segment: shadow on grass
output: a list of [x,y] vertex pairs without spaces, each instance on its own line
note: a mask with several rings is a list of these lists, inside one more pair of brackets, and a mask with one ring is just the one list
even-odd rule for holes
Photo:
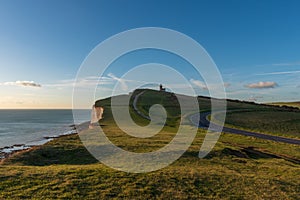
[[[59,164],[70,165],[82,165],[100,163],[97,159],[92,156],[82,144],[80,140],[78,135],[72,135],[68,136],[65,136],[54,140],[44,145],[25,151],[17,153],[3,161],[3,165],[14,165],[37,166],[46,166]],[[221,158],[236,158],[241,159],[241,162],[247,162],[248,159],[283,159],[300,165],[300,160],[285,156],[281,155],[274,154],[267,152],[259,150],[253,147],[240,147],[232,148],[226,147],[221,149],[211,151],[204,159],[211,159],[216,157]],[[183,155],[183,157],[188,158],[198,158],[198,151],[194,151],[188,150]]]
[[3,162],[4,165],[15,164],[19,165],[38,166],[45,166],[59,164],[81,165],[97,163],[100,162],[92,156],[80,142],[78,135],[73,135],[71,136],[61,137],[46,144],[29,150],[30,151],[19,152],[8,158]]
[[[244,159],[245,162],[248,159],[283,159],[290,162],[297,164],[300,164],[300,160],[290,157],[282,155],[273,154],[268,152],[261,151],[252,147],[246,147],[235,149],[230,148],[226,147],[221,150],[214,150],[208,154],[205,158],[206,159],[211,159],[215,157],[224,158],[224,157],[239,158]],[[189,155],[191,155],[195,156],[197,154],[195,153],[189,153]]]
[[[272,154],[267,153],[257,150],[252,147],[248,147],[239,149],[234,149],[226,147],[226,148],[211,151],[205,158],[206,159],[211,159],[215,157],[223,158],[226,157],[234,157],[252,159],[271,158],[280,158],[279,156]],[[194,151],[188,151],[190,152],[185,152],[184,156],[187,157],[193,156],[198,156],[198,152]]]

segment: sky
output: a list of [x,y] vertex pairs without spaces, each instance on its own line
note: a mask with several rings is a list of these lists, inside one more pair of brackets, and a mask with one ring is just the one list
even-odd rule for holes
[[[28,0],[0,0],[0,108],[72,108],[72,102],[73,84],[79,69],[85,59],[96,46],[111,36],[130,29],[145,27],[160,27],[174,30],[182,33],[194,39],[206,50],[215,63],[222,77],[228,98],[259,102],[300,101],[300,22],[299,1],[281,1],[259,0],[255,1],[221,0],[169,1],[165,0],[151,1],[146,0],[140,1],[126,0],[93,1],[49,0],[40,1]],[[123,75],[134,66],[154,62],[171,66],[183,74],[195,90],[198,95],[208,95],[208,89],[203,81],[203,77],[196,75],[189,63],[175,55],[167,52],[148,49],[124,55],[110,65],[103,75],[96,74],[78,81],[84,89],[98,83],[96,98],[104,98],[110,95],[110,91],[117,84],[121,85],[120,93],[128,93],[128,85],[135,81],[140,84],[146,83],[142,81],[143,70],[137,79],[124,79]],[[157,74],[148,72],[152,77]],[[183,94],[185,89],[180,87]],[[86,106],[93,102],[88,101]]]

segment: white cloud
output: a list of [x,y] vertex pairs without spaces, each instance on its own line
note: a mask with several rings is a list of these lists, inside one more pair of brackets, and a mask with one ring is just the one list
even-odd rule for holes
[[190,82],[196,86],[200,87],[201,89],[206,90],[208,89],[206,85],[203,81],[191,79]]
[[253,83],[245,85],[245,87],[250,88],[255,88],[259,89],[266,88],[273,88],[279,85],[275,82],[259,82],[257,83]]
[[[198,80],[190,79],[190,82],[196,86],[197,86],[204,90],[208,90],[208,88],[206,84],[202,81]],[[231,84],[229,83],[223,83],[223,87],[227,88],[231,86]],[[220,84],[214,84],[213,86],[212,84],[212,89],[220,87]]]
[[110,73],[109,72],[108,77],[119,82],[121,86],[121,88],[123,91],[127,91],[128,89],[128,87],[126,83],[127,80],[116,77],[114,74]]
[[259,66],[299,66],[300,64],[300,62],[289,62],[285,63],[278,63],[266,64],[256,65]]
[[257,101],[259,99],[263,99],[264,97],[263,96],[259,96],[251,95],[249,99],[247,100],[252,101]]
[[291,74],[300,73],[300,71],[282,71],[280,72],[273,72],[267,73],[255,74],[258,75],[276,75]]
[[134,78],[132,79],[126,79],[122,77],[121,78],[117,77],[112,73],[110,73],[106,76],[109,76],[104,78],[111,80],[112,81],[116,81],[120,84],[121,90],[126,91],[127,91],[133,87],[133,85],[136,86],[140,86],[142,84],[149,84],[149,82],[141,80],[138,80]]
[[37,83],[36,83],[33,81],[17,81],[13,82],[8,82],[0,83],[0,85],[13,86],[17,86],[32,87],[41,87],[41,85]]
[[74,87],[74,86],[82,88],[86,88],[98,86],[108,85],[112,85],[119,81],[121,88],[122,91],[127,91],[129,87],[127,83],[145,83],[142,81],[130,80],[116,77],[114,74],[110,73],[106,76],[101,77],[95,76],[91,76],[75,79],[69,79],[57,81],[56,83],[45,84],[42,86],[53,88],[62,89],[68,87]]
[[60,88],[69,87],[73,87],[76,82],[76,87],[86,87],[100,85],[106,84],[104,85],[111,84],[113,80],[110,78],[106,77],[102,77],[100,78],[96,76],[90,76],[88,77],[87,77],[75,80],[76,79],[69,79],[57,81],[56,83],[46,84],[43,86],[50,87],[55,87]]

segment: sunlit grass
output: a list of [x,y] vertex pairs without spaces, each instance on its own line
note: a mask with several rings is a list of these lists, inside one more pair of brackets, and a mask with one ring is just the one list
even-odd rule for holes
[[[228,112],[226,118],[225,122],[227,126],[247,130],[275,135],[294,138],[300,138],[300,112],[281,111],[275,110],[266,110],[264,111],[258,111]],[[218,119],[218,115],[215,115],[215,118]]]
[[[135,174],[116,171],[102,164],[97,160],[85,149],[78,135],[65,136],[54,140],[42,146],[18,153],[4,161],[0,167],[0,199],[111,199],[214,199],[297,199],[300,192],[300,181],[299,177],[300,163],[300,149],[298,145],[280,143],[244,136],[228,134],[222,134],[218,142],[210,154],[202,160],[197,157],[206,132],[198,128],[198,132],[192,144],[182,157],[169,166],[160,170],[148,173]],[[128,151],[141,153],[155,151],[171,141],[177,130],[177,126],[167,126],[159,133],[151,138],[135,138],[124,133],[113,121],[109,107],[109,99],[98,103],[105,105],[104,119],[100,123],[103,130],[111,141],[118,146]],[[141,125],[147,125],[148,121],[141,118],[131,110],[131,114],[134,120]],[[259,108],[255,105],[235,102],[230,104],[231,108],[239,108],[237,106]],[[89,134],[88,130],[79,134]],[[200,105],[205,106],[206,99]]]

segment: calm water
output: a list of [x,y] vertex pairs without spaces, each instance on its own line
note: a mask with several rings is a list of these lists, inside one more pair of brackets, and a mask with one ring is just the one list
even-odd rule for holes
[[[11,146],[15,144],[21,144],[32,145],[41,144],[45,142],[45,136],[57,136],[65,133],[72,130],[70,125],[74,124],[72,110],[0,110],[0,148],[7,146]],[[75,123],[81,122],[85,122],[90,120],[90,110],[77,110],[76,113],[77,118]]]

